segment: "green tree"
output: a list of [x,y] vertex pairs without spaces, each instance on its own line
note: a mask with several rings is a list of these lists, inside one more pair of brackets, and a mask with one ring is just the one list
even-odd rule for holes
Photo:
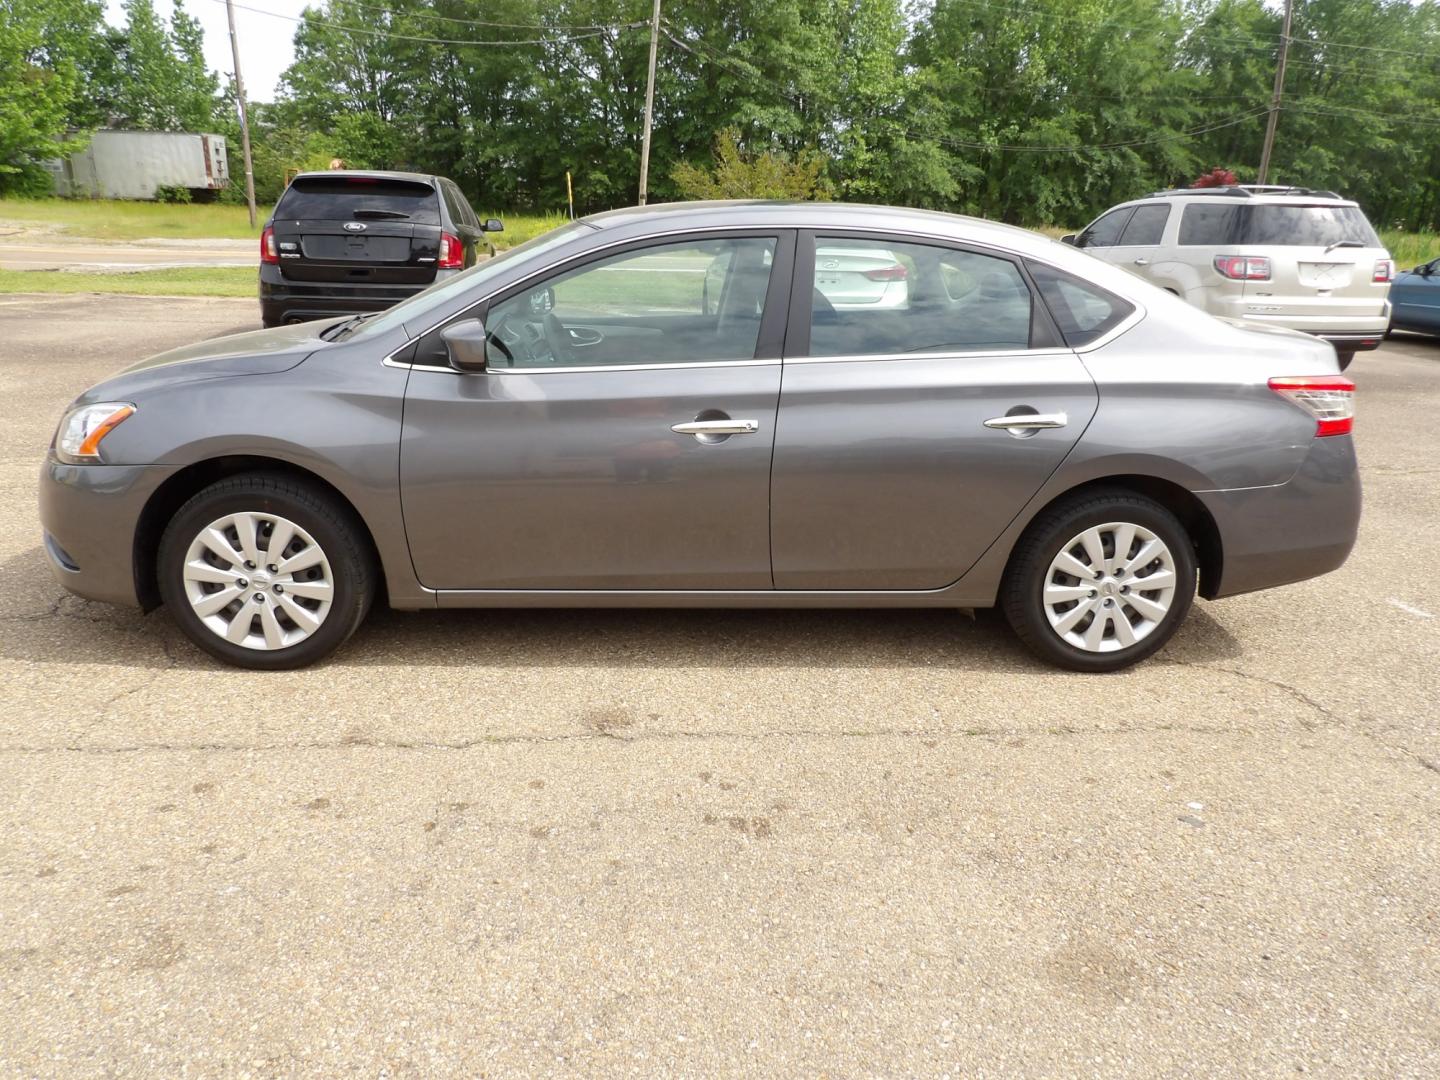
[[110,124],[117,127],[166,131],[208,131],[217,125],[219,78],[205,67],[203,55],[203,33],[197,21],[186,13],[180,1],[176,0],[169,27],[157,14],[152,0],[125,0],[126,24],[123,33],[115,38],[116,62],[107,74],[111,84]]
[[739,131],[733,128],[722,131],[716,139],[713,169],[701,169],[687,162],[679,163],[670,175],[682,195],[690,199],[779,199],[802,200],[829,198],[830,190],[824,175],[826,160],[816,151],[805,151],[792,155],[769,150],[749,154],[739,146]]
[[49,180],[41,161],[68,153],[83,143],[83,134],[74,131],[85,112],[87,68],[96,51],[101,15],[98,4],[75,0],[0,0],[0,194],[48,190]]

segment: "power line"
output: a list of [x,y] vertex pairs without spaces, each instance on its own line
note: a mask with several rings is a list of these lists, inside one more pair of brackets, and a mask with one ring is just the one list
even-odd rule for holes
[[494,28],[554,31],[583,30],[606,30],[615,28],[610,24],[559,24],[502,22],[442,15],[421,11],[400,11],[383,5],[366,3],[356,0],[344,0],[345,6],[363,9],[398,17],[423,19],[469,26],[481,26]]
[[[601,36],[609,30],[619,31],[646,24],[621,24],[583,32],[559,32],[558,36],[523,40],[490,40],[448,39],[402,34],[389,30],[378,30],[335,22],[312,15],[308,18],[291,16],[239,3],[233,3],[236,8],[306,26],[317,25],[345,33],[377,38],[429,44],[480,47],[507,47],[531,45],[552,45]],[[211,0],[223,4],[227,0]]]
[[[1244,123],[1267,113],[1269,108],[1261,108],[1185,131],[1141,139],[1106,143],[1070,145],[1066,146],[1006,144],[957,139],[952,137],[918,132],[910,129],[902,129],[903,133],[918,139],[930,139],[948,146],[996,151],[1044,153],[1082,153],[1088,151],[1122,149],[1177,141]],[[757,72],[747,72],[731,67],[731,71],[757,83],[762,83],[778,97],[782,98],[798,108],[803,108],[803,103],[767,81]],[[694,44],[708,52],[716,63],[726,64],[731,58],[703,42],[695,40]],[[662,31],[674,44],[698,57],[699,53],[690,44],[667,31]]]

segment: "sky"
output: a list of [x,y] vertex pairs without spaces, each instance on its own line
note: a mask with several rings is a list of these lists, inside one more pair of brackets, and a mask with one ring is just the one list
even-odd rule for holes
[[[293,60],[293,36],[297,24],[293,21],[309,3],[319,7],[318,0],[235,0],[236,29],[240,47],[241,69],[248,99],[255,101],[273,101],[281,74]],[[202,24],[207,67],[221,73],[222,79],[234,70],[224,0],[183,0],[185,9]],[[107,0],[107,21],[116,26],[124,26],[125,16],[121,0]],[[172,0],[154,0],[159,16],[168,20],[172,10]],[[265,11],[291,17],[287,19],[259,13]]]

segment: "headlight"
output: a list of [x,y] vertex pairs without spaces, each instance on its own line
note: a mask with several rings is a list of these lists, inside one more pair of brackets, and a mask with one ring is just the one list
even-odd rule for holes
[[136,412],[132,404],[120,402],[107,402],[84,405],[70,410],[62,420],[56,436],[55,445],[56,456],[62,461],[69,464],[97,463],[102,460],[99,452],[102,441],[120,424]]

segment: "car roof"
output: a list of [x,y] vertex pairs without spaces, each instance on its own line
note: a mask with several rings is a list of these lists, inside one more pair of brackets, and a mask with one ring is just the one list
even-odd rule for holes
[[351,177],[369,179],[381,179],[414,182],[434,186],[435,182],[440,178],[432,174],[422,174],[409,172],[378,170],[335,170],[318,170],[299,173],[292,178],[292,182],[303,179],[327,179]]
[[1032,231],[987,220],[929,210],[851,203],[751,200],[724,200],[655,204],[607,211],[580,219],[595,228],[639,233],[710,228],[762,226],[817,229],[858,229],[874,232],[914,233],[987,244],[1017,253],[1053,256],[1054,241]]

